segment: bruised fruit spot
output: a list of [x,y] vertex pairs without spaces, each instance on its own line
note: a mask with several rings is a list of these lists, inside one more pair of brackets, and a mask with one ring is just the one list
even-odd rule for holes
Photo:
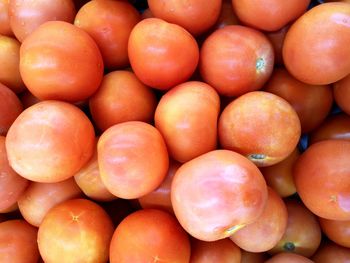
[[265,62],[263,58],[258,58],[256,62],[256,71],[260,72],[261,71],[265,68]]
[[244,225],[246,224],[238,224],[240,225],[236,225],[231,227],[225,231],[225,236],[227,237],[232,235],[236,232],[246,226]]
[[295,250],[295,245],[291,242],[286,242],[283,247],[284,250],[288,252],[294,252]]

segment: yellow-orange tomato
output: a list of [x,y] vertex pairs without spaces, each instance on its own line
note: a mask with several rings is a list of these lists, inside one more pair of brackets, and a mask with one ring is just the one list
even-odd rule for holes
[[243,156],[237,153],[226,150],[215,150],[195,158],[181,166],[177,171],[173,179],[171,187],[171,200],[175,214],[180,223],[186,231],[196,238],[205,241],[214,241],[228,237],[241,228],[257,220],[262,213],[267,201],[267,189],[265,181],[259,170],[253,163]]
[[84,113],[76,107],[68,103],[57,101],[45,101],[36,104],[23,111],[15,121],[9,130],[6,139],[6,147],[10,164],[17,173],[26,178],[33,181],[50,183],[62,181],[71,177],[90,159],[93,153],[94,142],[95,136],[93,127],[91,123]]
[[0,262],[23,263],[23,262],[30,263],[37,263],[39,259],[39,254],[37,242],[37,229],[29,224],[23,220],[11,220],[0,223]]
[[25,88],[24,84],[21,77],[19,69],[20,53],[20,43],[15,39],[11,37],[3,36],[0,35],[0,61],[1,65],[0,76],[0,82],[5,85],[9,88],[16,93],[22,92]]
[[289,72],[297,79],[308,84],[321,85],[333,83],[343,78],[350,73],[350,60],[344,58],[350,57],[350,28],[349,24],[350,16],[350,5],[347,3],[326,3],[317,6],[308,11],[295,22],[288,31],[284,42],[283,51],[283,57],[285,65]]
[[159,102],[155,114],[155,126],[162,134],[167,145],[171,157],[178,161],[183,163],[212,150],[216,149],[217,141],[217,122],[220,109],[220,99],[215,89],[203,82],[191,81],[179,85],[173,88],[164,95]]
[[42,24],[48,21],[52,21],[57,20],[72,23],[75,15],[75,10],[74,5],[72,0],[34,0],[30,1],[22,0],[9,0],[9,9],[10,21],[11,27],[17,39],[21,42],[29,35],[38,27]]
[[147,87],[136,77],[134,73],[127,71],[116,71],[108,73],[104,76],[100,87],[94,95],[89,99],[89,105],[92,117],[98,127],[103,131],[116,124],[127,121],[140,121],[149,122],[153,120],[155,110],[157,103],[155,95],[151,89]]
[[83,30],[69,23],[60,21],[51,21],[45,23],[39,27],[25,39],[20,49],[20,72],[24,82],[33,95],[42,100],[61,100],[73,102],[81,101],[89,97],[96,91],[99,86],[103,76],[103,62],[101,54],[94,40]]
[[228,239],[217,240],[219,241],[207,242],[195,239],[191,243],[191,256],[190,263],[211,263],[215,262],[226,263],[241,263],[241,252],[240,248],[236,245],[229,239]]
[[280,253],[274,256],[265,262],[266,263],[290,263],[313,263],[315,262],[303,256],[296,254],[292,253],[288,253],[284,252],[285,253]]
[[350,261],[350,249],[337,245],[332,242],[327,242],[321,247],[320,248],[312,258],[313,262],[318,263],[346,263]]
[[197,66],[199,58],[199,50],[196,42],[192,35],[183,28],[175,24],[169,23],[157,18],[149,18],[141,21],[134,27],[130,35],[128,45],[128,53],[131,66],[137,77],[145,84],[151,87],[162,90],[166,90],[185,81],[191,77]]
[[107,262],[108,258],[108,251],[110,242],[113,232],[113,225],[111,220],[105,211],[98,205],[91,201],[84,199],[73,199],[64,202],[51,209],[45,217],[39,228],[38,235],[38,242],[40,254],[44,261],[52,263],[71,262],[74,258],[74,262],[93,262],[100,263]]
[[0,0],[0,34],[2,35],[9,36],[13,36],[13,33],[10,25],[9,8],[9,0]]
[[301,132],[300,122],[296,112],[288,102],[274,94],[262,91],[256,91],[247,93],[234,100],[225,108],[220,117],[218,129],[219,138],[221,146],[226,149],[237,151],[251,160],[258,166],[267,166],[275,164],[288,157],[295,148],[299,140]]
[[319,218],[319,222],[322,230],[325,235],[331,240],[341,246],[345,247],[350,248],[350,221],[342,221],[330,220],[322,218]]
[[340,108],[349,115],[350,115],[350,107],[349,103],[350,97],[350,74],[344,78],[337,82],[333,84],[333,89],[334,97],[335,101]]
[[74,24],[78,27],[86,31],[96,42],[101,52],[104,62],[105,68],[112,69],[121,68],[127,66],[129,63],[127,48],[129,36],[133,28],[141,19],[140,15],[136,9],[131,4],[126,1],[121,1],[105,0],[103,1],[90,1],[83,6],[78,12],[75,18]]
[[238,96],[247,92],[260,89],[267,80],[271,74],[273,69],[274,59],[273,49],[271,44],[263,33],[247,27],[236,25],[233,25],[224,27],[213,32],[204,42],[201,49],[200,68],[200,73],[204,80],[218,91],[220,95],[231,96]]
[[119,224],[114,233],[110,246],[110,263],[123,263],[136,262],[140,263],[155,262],[184,263],[189,262],[190,256],[190,245],[188,237],[186,233],[181,227],[173,216],[163,211],[152,209],[144,209],[133,213],[128,216]]
[[168,169],[169,159],[165,142],[160,133],[156,128],[147,123],[136,121],[131,121],[114,125],[103,133],[98,142],[98,161],[101,177],[103,182],[109,191],[116,196],[121,198],[128,199],[138,198],[155,190],[165,178]]
[[34,226],[39,227],[43,220],[43,219],[50,209],[59,204],[67,200],[79,197],[82,193],[72,177],[64,181],[56,183],[42,183],[32,182],[21,196],[18,201],[18,206],[20,211],[22,215],[26,221]]

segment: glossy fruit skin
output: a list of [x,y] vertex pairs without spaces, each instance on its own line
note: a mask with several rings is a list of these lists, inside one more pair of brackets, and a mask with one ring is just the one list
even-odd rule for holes
[[152,13],[155,17],[163,19],[168,22],[176,24],[183,27],[193,35],[197,36],[205,32],[213,26],[217,20],[219,16],[221,8],[222,0],[215,0],[207,1],[205,4],[200,0],[179,1],[175,0],[148,0],[148,4],[150,9]]
[[350,196],[350,180],[349,176],[350,170],[350,142],[343,140],[326,140],[311,145],[301,156],[295,165],[294,180],[298,193],[306,207],[316,215],[327,219],[336,220],[350,220],[350,208],[349,204]]
[[91,201],[84,199],[72,199],[55,206],[45,217],[39,228],[38,235],[38,243],[40,253],[44,261],[49,263],[64,262],[90,262],[103,263],[108,261],[108,251],[109,245],[113,232],[113,225],[111,220],[105,211],[98,205]]
[[342,247],[331,242],[328,242],[322,246],[316,253],[312,258],[312,260],[316,263],[342,263],[349,262],[350,260],[350,249],[348,248]]
[[207,242],[199,240],[193,240],[191,243],[191,258],[190,263],[210,263],[214,262],[229,263],[241,263],[241,251],[239,247],[233,243],[230,239],[226,238],[221,240],[211,242]]
[[189,81],[176,86],[162,96],[157,106],[155,114],[155,127],[162,133],[171,157],[181,163],[186,162],[200,155],[215,149],[217,145],[217,124],[220,107],[220,99],[215,89],[205,83],[196,81]]
[[325,235],[331,240],[337,244],[345,247],[350,248],[350,221],[340,221],[330,220],[322,218],[319,218],[319,222],[322,230]]
[[265,34],[271,43],[274,51],[275,65],[279,66],[283,66],[284,65],[282,51],[285,37],[290,27],[290,24],[288,24],[277,31],[269,32],[265,32]]
[[6,36],[13,36],[13,33],[10,25],[10,21],[8,9],[9,5],[9,0],[0,0],[0,34]]
[[100,130],[104,131],[115,124],[127,121],[138,121],[151,122],[153,119],[154,113],[157,103],[155,95],[151,89],[143,84],[132,72],[122,70],[110,72],[104,76],[101,85],[97,91],[89,100],[89,106],[93,119]]
[[344,78],[337,82],[333,84],[333,92],[335,101],[340,108],[346,113],[349,115],[350,115],[350,107],[348,101],[349,103],[350,97],[350,74]]
[[317,6],[308,11],[295,22],[289,30],[284,41],[283,54],[284,63],[289,72],[297,79],[308,84],[321,85],[329,84],[338,81],[350,73],[350,60],[343,59],[350,56],[350,29],[349,25],[350,13],[350,6],[346,3],[326,3]]
[[59,101],[45,101],[36,104],[28,108],[21,113],[10,128],[6,138],[6,149],[8,153],[9,163],[15,171],[23,177],[33,181],[51,183],[62,181],[71,177],[92,157],[95,137],[93,127],[90,121],[82,111],[71,104]]
[[219,94],[227,96],[238,96],[247,92],[260,89],[267,80],[271,74],[273,69],[274,59],[273,49],[271,44],[268,40],[265,35],[258,31],[247,27],[236,25],[233,25],[224,27],[213,32],[204,42],[201,49],[199,70],[201,75],[205,82],[212,86],[217,90]]
[[199,58],[199,51],[197,43],[191,34],[181,27],[175,24],[168,23],[163,20],[156,18],[149,18],[141,21],[134,27],[130,35],[128,45],[128,53],[131,66],[137,77],[145,84],[150,87],[162,90],[166,90],[187,80],[194,72],[197,66]]
[[29,182],[24,178],[20,176],[13,170],[9,164],[6,150],[5,145],[5,137],[0,135],[0,213],[5,212],[9,209],[14,205],[15,205],[17,201],[23,193],[28,185]]
[[154,127],[147,123],[136,121],[131,121],[114,125],[103,133],[98,142],[98,161],[101,177],[104,184],[111,193],[118,197],[126,199],[135,199],[154,191],[161,183],[165,177],[168,169],[169,159],[166,145],[159,131]]
[[75,15],[75,8],[72,0],[53,0],[49,1],[41,0],[28,1],[24,0],[9,0],[9,11],[10,21],[11,27],[17,39],[21,42],[29,35],[38,27],[42,24],[48,21],[55,21],[53,20],[62,21],[72,23]]
[[286,207],[282,199],[275,191],[268,187],[268,198],[263,212],[257,220],[234,233],[230,238],[237,245],[241,248],[247,251],[256,253],[260,252],[264,252],[269,250],[273,248],[279,241],[282,237],[286,229],[288,216]]
[[292,253],[288,253],[284,252],[285,253],[280,253],[274,256],[265,262],[266,263],[284,263],[288,262],[299,263],[313,263],[313,261],[303,256],[296,254]]
[[45,216],[49,211],[53,207],[67,200],[80,197],[82,194],[82,192],[75,182],[73,178],[70,178],[64,181],[56,183],[41,183],[31,182],[19,199],[18,204],[19,209],[22,215],[27,222],[34,226],[39,227],[43,220]]
[[302,255],[306,257],[309,257],[313,255],[319,246],[321,241],[321,230],[318,222],[316,217],[301,203],[297,201],[293,200],[288,200],[285,202],[287,209],[288,217],[288,221],[286,230],[280,241],[276,245],[276,246],[268,252],[273,255],[277,253],[286,252],[290,252]]
[[19,69],[20,53],[20,43],[15,39],[11,37],[3,36],[0,35],[0,62],[2,66],[0,73],[0,82],[9,88],[16,93],[20,93],[25,89],[24,84],[20,75]]
[[228,237],[238,230],[246,225],[255,221],[262,213],[267,200],[267,189],[265,181],[257,167],[251,162],[240,154],[226,150],[215,150],[200,156],[182,165],[177,171],[173,179],[171,190],[171,199],[174,211],[177,218],[182,226],[189,234],[198,239],[205,241],[214,241]]
[[247,93],[232,101],[223,111],[219,119],[218,128],[219,139],[221,146],[225,149],[236,151],[245,156],[259,166],[267,166],[275,164],[285,159],[295,148],[299,140],[301,132],[300,122],[296,112],[288,102],[274,94],[262,91],[256,91]]
[[106,68],[111,69],[122,68],[128,66],[129,62],[127,49],[128,39],[132,29],[141,19],[140,15],[136,9],[128,2],[118,1],[107,0],[103,1],[90,1],[83,6],[78,12],[75,18],[74,24],[78,27],[86,31],[96,42],[101,52],[104,62]]
[[173,216],[160,210],[150,209],[144,209],[133,213],[126,217],[117,227],[113,235],[110,246],[110,263],[139,262],[139,263],[148,262],[165,262],[182,263],[189,262],[190,256],[190,245],[188,237],[186,233],[181,227]]
[[319,126],[329,113],[332,107],[333,99],[332,90],[330,86],[324,85],[313,85],[302,83],[289,74],[287,70],[283,69],[275,69],[271,77],[265,86],[264,90],[272,93],[283,98],[290,103],[297,113],[301,123],[302,133],[307,133]]
[[270,0],[266,1],[252,0],[232,0],[232,4],[235,12],[241,22],[246,25],[262,30],[267,31],[276,31],[280,29],[287,24],[295,20],[305,12],[307,8],[311,1],[309,0],[294,0],[288,1]]
[[21,102],[14,92],[10,89],[8,88],[4,85],[0,83],[0,113],[1,111],[0,120],[0,135],[6,135],[8,130],[12,124],[19,115],[23,110],[23,107]]
[[30,263],[37,263],[39,259],[39,254],[38,247],[36,242],[37,234],[37,229],[29,224],[23,220],[11,220],[0,223],[0,262],[23,263],[23,262]]
[[42,100],[60,100],[72,102],[82,101],[92,95],[98,88],[102,79],[103,73],[103,62],[101,54],[94,40],[84,31],[67,22],[57,21],[52,21],[45,23],[35,30],[22,44],[20,51],[20,72],[24,82],[33,95]]

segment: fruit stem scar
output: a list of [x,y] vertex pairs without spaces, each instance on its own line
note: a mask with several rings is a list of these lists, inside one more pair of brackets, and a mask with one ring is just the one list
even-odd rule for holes
[[295,245],[291,242],[286,242],[283,247],[284,250],[289,252],[293,252],[295,249]]
[[266,155],[262,154],[252,154],[248,155],[249,160],[250,159],[252,159],[255,160],[253,159],[259,160],[267,158],[266,157]]
[[265,62],[263,58],[258,58],[256,62],[256,69],[257,71],[261,71],[263,70],[265,66]]

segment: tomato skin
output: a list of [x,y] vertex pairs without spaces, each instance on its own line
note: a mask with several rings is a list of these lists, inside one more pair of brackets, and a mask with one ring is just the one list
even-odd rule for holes
[[152,262],[160,262],[185,263],[189,262],[191,249],[188,237],[186,233],[181,227],[173,216],[163,211],[154,209],[144,209],[135,212],[126,217],[118,226],[114,232],[110,246],[110,263],[117,263],[137,262],[141,263]]
[[219,94],[227,96],[238,96],[247,92],[260,89],[267,80],[271,74],[273,69],[274,59],[273,49],[271,44],[268,40],[265,35],[258,31],[247,27],[236,25],[232,25],[224,27],[213,32],[204,42],[201,48],[200,55],[200,66],[199,64],[200,73],[205,82],[212,86],[217,90]]
[[132,29],[141,19],[140,15],[138,12],[130,3],[121,1],[103,0],[105,1],[90,1],[83,6],[78,12],[75,18],[74,24],[78,27],[86,31],[96,42],[101,52],[104,62],[105,68],[112,69],[122,68],[128,66],[129,62],[127,48],[129,35]]
[[125,199],[135,199],[154,191],[161,183],[165,177],[168,169],[169,159],[165,142],[159,131],[154,127],[147,123],[136,121],[131,121],[114,125],[103,133],[98,142],[98,163],[102,180],[109,191],[116,196]]
[[177,171],[173,179],[171,187],[171,199],[174,211],[177,218],[182,226],[189,234],[198,239],[205,241],[214,241],[226,238],[242,227],[257,220],[260,215],[263,211],[267,198],[267,187],[262,175],[256,166],[251,162],[240,154],[226,150],[215,150],[195,158],[181,166]]
[[337,244],[345,247],[350,248],[350,220],[346,221],[342,221],[330,220],[322,218],[319,218],[319,222],[322,230],[325,235],[331,240]]
[[72,24],[75,14],[75,8],[72,0],[50,0],[49,2],[45,0],[36,0],[32,1],[20,0],[9,0],[9,11],[10,21],[11,27],[17,39],[21,42],[29,35],[38,27],[42,24],[48,21],[55,21],[53,20],[64,21]]
[[350,249],[338,245],[332,242],[329,241],[323,245],[316,253],[312,258],[312,260],[316,263],[340,263],[349,262],[350,258]]
[[350,56],[350,29],[349,25],[350,13],[350,5],[346,3],[326,3],[317,6],[308,11],[293,24],[286,35],[283,48],[283,57],[285,65],[288,70],[294,77],[303,82],[315,85],[324,85],[336,82],[350,73],[350,60],[344,59]]
[[173,88],[162,96],[157,106],[155,114],[155,126],[162,134],[167,145],[171,157],[176,160],[182,163],[190,160],[200,155],[215,149],[217,144],[217,122],[220,109],[220,99],[215,89],[203,82],[192,81],[183,83]]
[[9,0],[0,0],[0,34],[6,36],[13,36],[13,33],[10,25],[9,8]]
[[37,263],[39,259],[39,253],[37,244],[36,240],[37,236],[37,229],[29,224],[23,220],[11,220],[0,223],[0,262],[23,263],[23,262],[30,263]]
[[197,36],[205,32],[213,26],[217,20],[219,16],[221,8],[222,0],[215,0],[207,1],[205,4],[200,0],[179,1],[175,0],[148,0],[148,4],[151,11],[154,17],[160,18],[168,22],[180,25],[192,34],[192,35]]
[[71,104],[59,101],[45,101],[36,104],[28,108],[21,113],[10,128],[6,138],[6,149],[8,153],[9,163],[15,171],[23,177],[33,181],[39,182],[52,183],[65,180],[73,176],[92,156],[94,144],[94,130],[90,121],[82,111]]
[[162,90],[166,90],[187,80],[194,72],[197,66],[199,58],[199,51],[197,43],[191,34],[181,27],[175,24],[168,23],[163,20],[156,18],[149,18],[141,21],[134,27],[130,35],[128,45],[128,53],[131,66],[137,77],[145,84],[150,87]]
[[72,102],[76,102],[84,100],[93,94],[99,86],[103,76],[103,62],[101,54],[94,40],[84,31],[69,23],[60,21],[52,21],[45,23],[35,30],[22,44],[20,51],[20,72],[24,82],[33,95],[42,100],[60,100]]
[[350,97],[350,74],[344,78],[337,82],[333,84],[333,92],[335,101],[340,108],[346,113],[349,115],[350,115],[350,107],[348,101],[349,103]]
[[350,170],[350,142],[343,140],[326,140],[311,145],[301,156],[296,163],[294,173],[294,181],[299,195],[307,208],[317,216],[333,220],[350,220],[350,209],[349,205],[350,195],[350,180],[349,176]]
[[284,263],[288,262],[299,263],[313,263],[314,261],[300,255],[292,253],[288,253],[284,252],[285,253],[280,253],[274,256],[265,262],[268,263]]

